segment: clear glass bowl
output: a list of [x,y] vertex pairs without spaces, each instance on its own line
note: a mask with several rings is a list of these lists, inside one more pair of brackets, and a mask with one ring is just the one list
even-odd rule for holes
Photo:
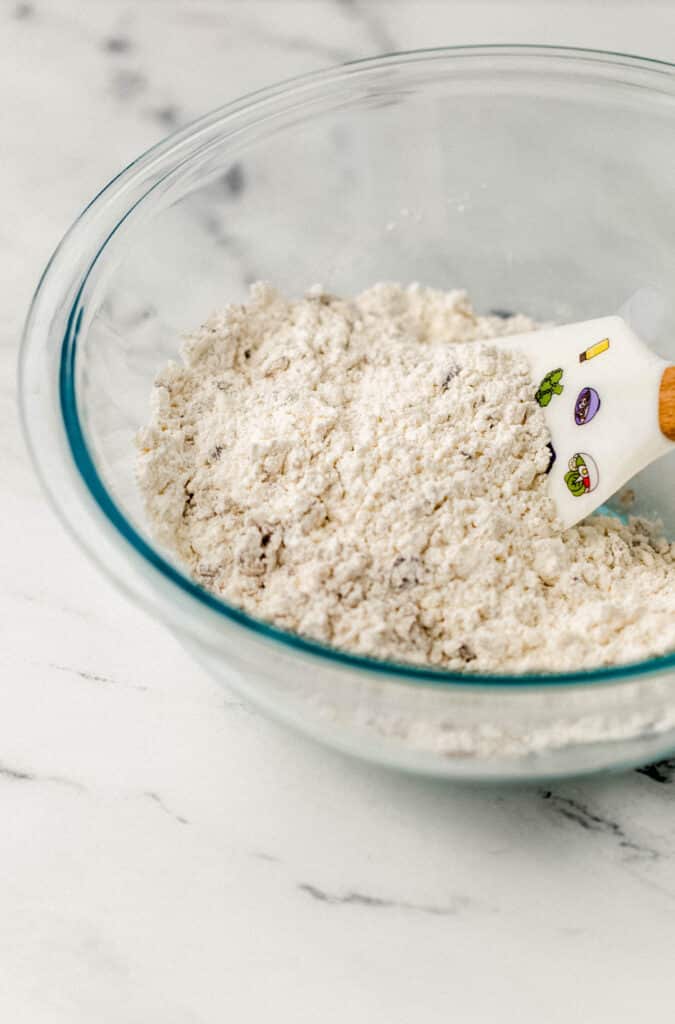
[[[557,48],[484,46],[401,54],[360,62],[282,84],[220,109],[152,149],[119,175],[95,198],[66,236],[43,275],[27,320],[21,363],[22,418],[33,459],[51,501],[80,545],[129,596],[166,623],[210,673],[274,715],[337,747],[388,764],[436,775],[500,779],[562,775],[645,761],[675,749],[675,656],[599,671],[520,677],[466,676],[378,662],[327,649],[254,620],[201,589],[149,538],[134,481],[134,433],[146,418],[154,373],[178,350],[179,336],[226,302],[244,300],[250,283],[262,277],[294,296],[316,282],[347,296],[381,279],[468,289],[479,309],[517,309],[547,321],[583,319],[615,312],[636,294],[656,297],[661,313],[639,324],[662,355],[675,359],[675,72],[671,65],[622,55]],[[674,456],[640,475],[635,484],[643,509],[660,514],[675,537]]]

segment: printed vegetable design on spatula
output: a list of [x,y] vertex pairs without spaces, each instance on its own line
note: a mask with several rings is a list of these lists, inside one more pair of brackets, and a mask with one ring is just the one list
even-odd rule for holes
[[569,491],[576,497],[589,493],[595,489],[599,480],[599,473],[595,461],[586,453],[577,453],[569,459],[569,469],[564,478]]
[[554,395],[561,395],[565,387],[560,383],[564,372],[562,368],[558,368],[546,374],[542,380],[535,394],[535,399],[541,407],[545,407],[549,405]]

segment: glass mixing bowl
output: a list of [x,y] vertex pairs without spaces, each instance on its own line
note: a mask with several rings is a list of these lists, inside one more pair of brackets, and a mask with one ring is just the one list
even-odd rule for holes
[[[319,282],[333,292],[350,295],[381,279],[468,289],[479,310],[520,310],[542,320],[573,321],[626,309],[661,354],[675,361],[675,75],[673,65],[617,54],[545,47],[483,46],[399,54],[350,64],[259,92],[218,110],[153,148],[114,179],[93,201],[65,237],[43,275],[26,324],[21,367],[22,418],[33,459],[51,501],[78,543],[126,593],[167,625],[212,675],[272,714],[337,747],[391,765],[442,776],[502,779],[561,775],[641,762],[675,750],[675,655],[617,668],[535,676],[469,676],[379,662],[325,648],[257,621],[201,589],[148,535],[134,479],[134,433],[146,420],[154,374],[178,350],[180,335],[227,302],[244,300],[250,282],[264,278],[292,296]],[[659,514],[675,537],[674,455],[635,479],[641,509]]]

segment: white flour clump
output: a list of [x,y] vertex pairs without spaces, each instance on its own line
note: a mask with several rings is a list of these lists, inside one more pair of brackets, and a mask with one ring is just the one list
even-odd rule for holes
[[349,302],[312,289],[303,301],[289,302],[269,286],[257,284],[247,305],[233,305],[211,318],[184,343],[184,366],[172,363],[156,378],[151,424],[139,433],[139,481],[156,539],[177,554],[201,584],[250,613],[282,627],[342,648],[386,659],[474,671],[567,670],[639,659],[675,648],[675,550],[649,522],[597,516],[561,534],[545,486],[551,456],[545,422],[523,357],[491,347],[486,339],[535,327],[526,317],[477,317],[464,293],[379,284]]

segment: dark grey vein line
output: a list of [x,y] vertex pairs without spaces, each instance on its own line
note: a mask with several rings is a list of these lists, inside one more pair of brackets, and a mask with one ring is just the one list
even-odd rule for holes
[[143,795],[152,801],[166,814],[178,823],[185,825],[190,824],[190,821],[186,818],[172,811],[165,803],[161,796],[156,791],[146,791]]
[[48,663],[50,668],[76,676],[87,681],[107,684],[140,691],[147,691],[149,687],[138,684],[123,682],[110,677],[97,674],[70,666],[53,663]]
[[235,161],[224,173],[221,178],[224,187],[227,194],[234,197],[241,195],[246,190],[246,176],[243,164],[239,161]]
[[649,765],[642,767],[636,769],[636,772],[645,776],[656,783],[665,784],[675,783],[675,758],[671,758]]
[[381,909],[393,909],[435,916],[455,916],[461,909],[461,905],[457,904],[449,906],[438,906],[387,899],[356,891],[349,891],[343,894],[330,893],[312,884],[306,883],[298,883],[298,889],[315,900],[328,905],[358,906]]
[[[375,10],[373,4],[356,0],[337,0],[338,6],[344,10],[348,15],[364,29],[372,46],[380,53],[388,53],[396,51],[398,47],[393,37],[379,11]],[[387,5],[382,5],[385,9]]]
[[29,773],[12,768],[3,764],[0,764],[0,776],[16,781],[34,781],[36,778]]
[[255,850],[251,852],[251,856],[256,859],[275,864],[281,863],[280,858],[274,855],[268,853],[264,851],[259,851]]
[[102,43],[102,50],[113,55],[126,54],[134,47],[129,36],[119,35],[112,35],[105,38]]
[[552,808],[561,817],[578,825],[587,831],[605,834],[615,839],[620,847],[646,856],[652,859],[657,859],[660,855],[658,851],[637,842],[630,838],[619,823],[611,819],[600,815],[592,811],[585,805],[577,800],[556,794],[549,790],[544,790],[540,793],[544,800],[549,801]]
[[0,777],[15,782],[47,783],[65,786],[69,788],[85,792],[86,788],[82,783],[66,777],[53,775],[41,775],[14,768],[4,763],[0,763]]
[[15,5],[13,13],[13,17],[18,20],[30,20],[35,14],[35,9],[32,3],[24,2],[20,2]]
[[135,99],[147,90],[149,84],[145,75],[140,71],[129,68],[121,68],[113,73],[110,78],[110,87],[112,92],[117,99],[124,101]]
[[243,285],[247,287],[261,279],[261,274],[257,273],[252,262],[249,247],[238,237],[227,232],[219,219],[208,213],[202,220],[204,229],[215,241],[217,245],[222,247],[229,252],[238,268]]
[[182,117],[180,109],[176,104],[171,103],[167,103],[161,106],[149,108],[148,115],[160,124],[164,128],[168,131],[176,129],[186,118]]

